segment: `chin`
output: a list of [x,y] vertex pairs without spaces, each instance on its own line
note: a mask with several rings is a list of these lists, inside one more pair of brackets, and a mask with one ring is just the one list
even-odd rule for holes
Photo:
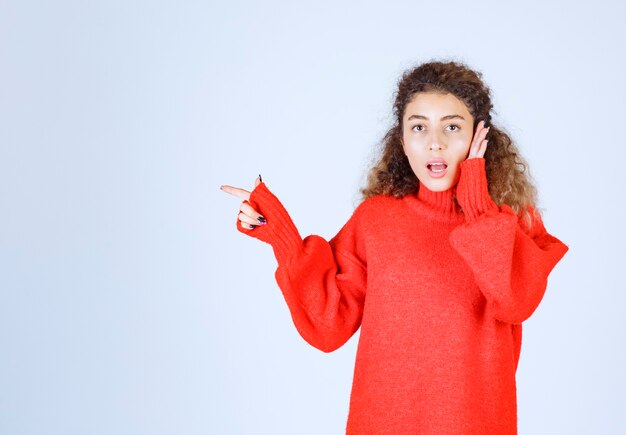
[[417,177],[420,183],[425,185],[429,190],[436,192],[448,190],[456,185],[458,181],[457,173],[451,171],[441,178],[435,178],[431,177],[429,173],[424,173]]
[[449,180],[441,179],[437,180],[431,179],[425,182],[419,179],[420,183],[426,186],[430,190],[435,192],[444,191],[450,189],[453,185]]
[[436,192],[449,190],[452,186],[453,185],[447,184],[442,186],[440,185],[429,189]]

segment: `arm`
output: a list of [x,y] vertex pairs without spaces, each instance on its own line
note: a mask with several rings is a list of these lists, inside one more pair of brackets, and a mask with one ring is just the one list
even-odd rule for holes
[[268,243],[272,246],[278,265],[275,275],[276,280],[288,305],[294,324],[302,337],[311,345],[325,352],[330,352],[342,346],[358,329],[361,323],[366,284],[366,269],[363,243],[359,236],[359,223],[357,210],[334,238],[328,241],[317,235],[310,235],[302,239],[289,214],[265,184],[261,183],[250,193],[249,204],[266,218],[267,223],[254,229],[245,229],[237,220],[237,227],[239,231]]
[[511,323],[520,323],[529,318],[541,301],[547,286],[548,275],[568,250],[568,246],[547,232],[538,212],[529,207],[533,220],[531,225],[526,225],[507,204],[498,207],[488,193],[484,158],[472,158],[461,162],[461,174],[457,188],[457,198],[466,215],[466,222],[454,229],[450,236],[450,243],[464,259],[473,272],[477,283],[490,305],[496,319]]

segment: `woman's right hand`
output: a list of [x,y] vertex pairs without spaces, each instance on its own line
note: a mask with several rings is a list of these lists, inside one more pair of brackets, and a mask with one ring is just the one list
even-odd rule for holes
[[[240,211],[238,217],[242,227],[246,229],[253,229],[260,225],[265,225],[266,221],[264,217],[253,208],[249,203],[250,194],[251,192],[244,189],[227,185],[223,185],[219,188],[225,192],[242,199],[242,203],[240,207]],[[258,186],[262,180],[260,175],[256,178],[254,186]]]

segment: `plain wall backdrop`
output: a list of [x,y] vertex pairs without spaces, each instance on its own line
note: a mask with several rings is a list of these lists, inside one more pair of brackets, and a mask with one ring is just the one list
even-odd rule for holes
[[0,434],[342,434],[345,429],[358,333],[339,350],[325,355],[299,337],[274,276],[276,263],[270,246],[235,231],[240,200],[219,190],[220,183],[251,189],[258,173],[288,209],[302,235],[334,236],[351,214],[380,140],[392,121],[392,95],[402,71],[434,58],[462,61],[480,72],[493,94],[495,124],[509,132],[528,161],[539,191],[546,229],[571,248],[551,274],[544,300],[526,323],[517,378],[520,434],[626,434],[626,351],[624,263],[624,181],[626,100],[624,2],[420,2],[62,1],[19,1],[0,1]]

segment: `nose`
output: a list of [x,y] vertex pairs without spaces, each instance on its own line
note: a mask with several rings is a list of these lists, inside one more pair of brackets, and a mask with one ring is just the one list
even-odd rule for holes
[[430,146],[430,150],[441,150],[442,148],[442,146],[440,142],[438,141],[433,141]]
[[439,134],[437,132],[433,132],[432,136],[430,138],[430,145],[429,149],[432,151],[441,150],[445,147],[445,138],[444,138]]

